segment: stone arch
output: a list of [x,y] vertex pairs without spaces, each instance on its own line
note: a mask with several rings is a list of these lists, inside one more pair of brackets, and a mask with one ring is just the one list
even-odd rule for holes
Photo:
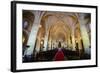
[[[40,23],[39,27],[43,27],[41,28],[43,29],[39,28],[37,35],[38,37],[36,39],[36,44],[40,44],[41,40],[44,40],[43,43],[44,41],[43,45],[44,43],[43,48],[45,44],[46,47],[45,42],[45,40],[49,41],[50,39],[51,31],[50,30],[56,26],[53,24],[56,24],[56,22],[60,21],[63,25],[65,27],[61,28],[65,30],[62,30],[63,32],[63,33],[64,35],[62,36],[66,36],[66,34],[65,34],[64,33],[68,33],[67,34],[68,35],[69,34],[69,36],[67,36],[67,37],[66,41],[67,41],[69,47],[71,47],[73,43],[71,42],[73,37],[72,36],[72,30],[73,28],[71,27],[79,26],[77,24],[78,20],[76,14],[74,13],[68,13],[70,12],[65,13],[55,12],[51,12],[53,11],[47,12],[48,11],[44,12],[41,12],[40,17]],[[47,20],[51,21],[51,20],[54,16],[55,19],[57,19],[57,21],[50,23],[52,22],[48,22],[51,24],[48,24]],[[71,22],[75,23],[73,24],[71,24],[67,21],[70,21],[66,19],[69,18],[70,18]],[[40,47],[40,45],[36,45],[38,46],[39,49]],[[61,25],[58,27],[63,27]],[[59,14],[57,15],[56,13],[57,13]],[[45,38],[46,36],[47,38],[48,39]],[[64,31],[68,31],[66,32],[65,32]],[[60,33],[62,33],[61,31]],[[46,43],[48,43],[47,41]],[[51,19],[50,18],[51,16]],[[69,39],[71,40],[68,40]]]

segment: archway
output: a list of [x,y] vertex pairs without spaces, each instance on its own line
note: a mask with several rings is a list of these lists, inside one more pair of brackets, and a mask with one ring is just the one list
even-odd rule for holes
[[67,45],[68,41],[68,37],[70,34],[70,29],[66,26],[67,25],[62,22],[62,21],[58,21],[58,22],[53,24],[49,30],[49,38],[48,36],[49,40],[48,38],[48,44],[49,48],[54,49],[54,48],[58,48],[58,43],[61,43],[61,47],[64,48],[66,47],[67,49],[68,43]]

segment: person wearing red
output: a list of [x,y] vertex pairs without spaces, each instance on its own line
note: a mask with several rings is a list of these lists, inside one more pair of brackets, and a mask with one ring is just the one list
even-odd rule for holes
[[55,55],[54,58],[55,61],[60,61],[64,60],[64,54],[61,48],[61,43],[59,41],[58,48],[59,46],[58,50]]

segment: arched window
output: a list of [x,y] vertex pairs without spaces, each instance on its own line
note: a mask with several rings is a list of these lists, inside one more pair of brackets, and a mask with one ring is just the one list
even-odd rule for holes
[[27,29],[28,27],[28,21],[23,21],[23,29]]

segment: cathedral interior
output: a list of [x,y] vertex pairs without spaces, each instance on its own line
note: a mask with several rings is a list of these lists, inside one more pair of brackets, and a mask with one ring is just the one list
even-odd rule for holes
[[22,25],[23,29],[22,30],[22,47],[23,45],[22,52],[22,59],[24,63],[27,62],[36,62],[53,61],[57,61],[78,60],[82,60],[91,59],[91,15],[90,13],[86,13],[70,12],[65,12],[53,11],[49,11],[27,10],[23,10],[22,13]]

